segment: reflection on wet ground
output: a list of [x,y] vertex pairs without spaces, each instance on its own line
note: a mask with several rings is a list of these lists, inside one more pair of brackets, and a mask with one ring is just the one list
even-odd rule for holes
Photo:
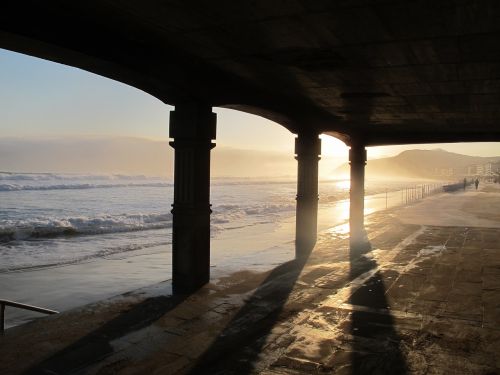
[[[366,244],[362,249],[350,248],[350,282],[365,276],[361,285],[353,285],[348,302],[354,308],[350,316],[351,324],[350,332],[353,337],[352,346],[352,356],[351,360],[352,374],[364,374],[373,373],[377,371],[395,374],[404,374],[407,370],[405,359],[400,348],[400,338],[394,327],[394,322],[386,296],[386,286],[382,275],[378,270],[377,261],[371,256],[372,244]],[[365,339],[377,340],[381,350],[375,353],[371,352],[369,347],[365,348],[366,344]],[[398,277],[396,272],[393,277]]]
[[[500,305],[500,236],[497,228],[447,227],[402,224],[395,211],[370,215],[367,227],[370,245],[359,249],[349,249],[346,228],[341,226],[323,233],[314,251],[305,264],[289,262],[268,273],[241,272],[218,280],[185,299],[163,306],[152,319],[150,314],[134,315],[138,305],[149,306],[148,299],[139,295],[125,304],[101,305],[47,319],[14,329],[0,343],[5,360],[0,364],[0,372],[8,374],[40,366],[45,358],[56,358],[51,364],[62,368],[56,356],[67,355],[84,338],[102,334],[113,327],[105,356],[90,358],[80,369],[63,368],[91,374],[183,374],[187,373],[228,374],[262,373],[267,375],[324,373],[349,374],[497,373],[500,368]],[[133,327],[120,327],[130,321],[122,318],[133,311]],[[41,349],[34,353],[29,349],[35,346]],[[61,332],[62,325],[68,327],[67,332]]]

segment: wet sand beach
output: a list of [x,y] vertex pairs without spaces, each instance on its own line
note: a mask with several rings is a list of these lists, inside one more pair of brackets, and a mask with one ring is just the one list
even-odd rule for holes
[[[492,185],[480,191],[460,192],[433,197],[403,208],[395,208],[368,216],[366,227],[371,247],[349,250],[346,225],[339,225],[323,231],[311,256],[305,263],[289,262],[266,272],[242,271],[214,278],[211,283],[190,296],[169,297],[168,282],[10,329],[0,341],[0,349],[5,359],[0,365],[1,374],[16,374],[31,368],[32,373],[49,370],[55,373],[116,374],[256,373],[267,374],[355,373],[434,374],[492,374],[500,371],[498,348],[500,341],[500,229],[496,217],[500,203],[500,189]],[[435,225],[436,216],[440,217],[441,225]]]
[[[120,254],[110,255],[80,263],[50,267],[35,268],[16,272],[0,273],[1,298],[48,308],[60,311],[64,311],[167,280],[171,279],[171,245],[164,245]],[[222,277],[241,270],[266,271],[292,259],[294,255],[294,245],[295,217],[292,216],[278,222],[265,223],[224,232],[222,236],[216,236],[212,241],[211,274],[215,277]],[[319,231],[348,221],[349,201],[343,200],[319,210]],[[6,324],[7,328],[41,317],[38,313],[15,309],[8,309],[6,315]],[[385,209],[385,193],[366,197],[366,212],[369,213]],[[396,205],[400,203],[398,193],[393,191],[389,205]]]

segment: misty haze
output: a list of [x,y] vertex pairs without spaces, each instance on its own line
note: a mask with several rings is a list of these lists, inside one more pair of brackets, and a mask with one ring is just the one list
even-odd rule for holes
[[196,2],[169,1],[6,2],[0,16],[0,80],[0,374],[240,375],[379,374],[500,374],[500,113],[497,108],[500,91],[498,8],[494,1],[400,2],[286,1]]

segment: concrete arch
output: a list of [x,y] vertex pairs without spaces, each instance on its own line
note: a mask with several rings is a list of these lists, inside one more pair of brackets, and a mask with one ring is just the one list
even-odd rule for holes
[[[0,46],[5,48],[77,67],[131,85],[173,105],[193,101],[211,106],[237,105],[239,109],[273,119],[294,132],[339,133],[345,138],[360,138],[368,146],[410,143],[427,143],[500,140],[497,105],[500,92],[496,83],[499,79],[497,62],[491,60],[490,46],[498,42],[496,18],[497,9],[488,9],[489,18],[479,12],[466,19],[459,15],[471,13],[462,2],[451,2],[449,11],[430,11],[424,3],[415,4],[410,13],[405,7],[357,5],[355,13],[347,4],[302,5],[295,8],[272,2],[212,5],[202,2],[109,1],[63,2],[55,0],[40,1],[28,0],[5,4],[0,15]],[[457,40],[463,44],[464,48],[457,48]],[[429,30],[428,24],[440,25]]]
[[[174,106],[178,103],[192,100],[200,101],[200,97],[194,97],[179,86],[169,82],[169,77],[160,77],[147,71],[137,71],[125,65],[112,61],[107,61],[95,56],[91,56],[69,49],[42,42],[38,40],[0,32],[0,47],[15,52],[76,68],[131,86],[156,98],[165,104]],[[310,116],[306,108],[299,103],[295,107],[278,100],[268,100],[268,93],[249,95],[235,93],[235,89],[228,89],[226,93],[217,93],[211,98],[202,98],[201,101],[211,106],[231,109],[259,116],[272,121],[284,127],[293,133],[297,133],[306,126],[310,128],[310,132],[320,132],[322,128],[327,128],[329,123],[328,114],[321,116]]]

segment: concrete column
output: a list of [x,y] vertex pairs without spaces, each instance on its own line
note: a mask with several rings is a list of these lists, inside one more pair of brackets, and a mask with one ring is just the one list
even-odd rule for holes
[[350,244],[351,248],[356,247],[363,246],[368,243],[364,226],[364,190],[365,168],[367,157],[366,150],[364,144],[357,142],[353,142],[350,146],[349,156],[350,168],[350,217],[349,221],[350,227]]
[[191,293],[209,281],[210,255],[210,222],[211,206],[209,201],[210,189],[210,151],[216,144],[212,142],[216,137],[216,115],[209,106],[192,103],[183,103],[176,106],[170,115],[170,138],[174,138],[170,144],[175,150],[174,181],[174,190],[172,240],[172,257],[173,287],[174,293]]
[[296,206],[296,258],[304,258],[308,256],[314,247],[317,237],[318,188],[318,162],[320,158],[321,150],[321,141],[317,134],[299,134],[295,141],[295,153],[298,164],[298,172]]

